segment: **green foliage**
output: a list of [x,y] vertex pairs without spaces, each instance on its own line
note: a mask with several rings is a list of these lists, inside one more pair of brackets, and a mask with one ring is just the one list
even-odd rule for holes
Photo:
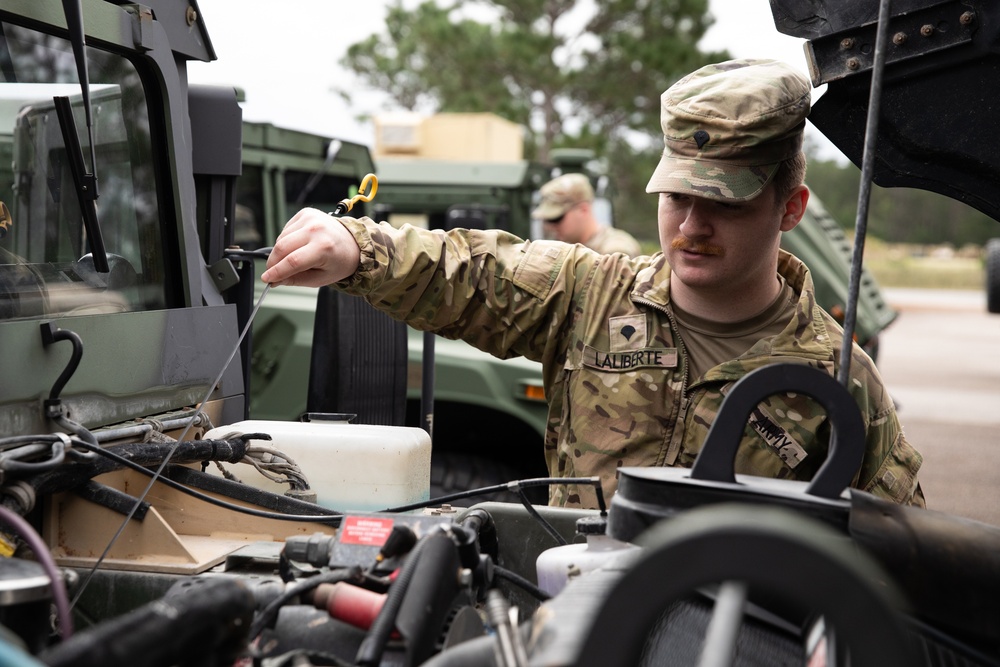
[[[384,91],[404,109],[432,108],[444,112],[490,111],[524,126],[529,132],[527,155],[546,162],[551,148],[568,145],[606,150],[632,133],[659,141],[659,95],[676,79],[699,66],[728,57],[725,53],[701,54],[696,45],[713,21],[707,13],[707,0],[667,0],[584,2],[580,0],[480,0],[445,6],[429,0],[410,11],[398,0],[388,8],[385,32],[350,46],[342,64],[373,88]],[[485,23],[468,18],[470,11],[496,19]]]
[[659,250],[657,218],[658,195],[645,193],[645,188],[661,154],[660,148],[651,148],[644,150],[636,150],[624,143],[618,143],[609,147],[608,161],[612,168],[609,174],[616,187],[612,203],[615,213],[615,226],[626,230],[639,240],[654,242],[654,250]]
[[[875,186],[872,191],[868,215],[868,234],[888,242],[897,243],[931,244],[948,243],[956,247],[968,244],[982,245],[990,238],[1000,235],[1000,228],[994,220],[974,209],[948,197],[927,191],[905,188],[882,188]],[[857,200],[860,187],[860,170],[852,164],[843,165],[836,162],[811,159],[808,166],[807,181],[810,187],[823,202],[830,214],[846,229],[853,229],[857,218]]]

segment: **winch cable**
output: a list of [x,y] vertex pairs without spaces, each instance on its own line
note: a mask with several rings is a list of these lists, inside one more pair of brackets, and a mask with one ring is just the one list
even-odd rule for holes
[[852,355],[852,350],[859,296],[861,275],[873,175],[883,77],[888,43],[890,0],[880,0],[878,21],[865,135],[856,219],[848,298],[843,327],[844,331],[841,352],[841,361],[837,379],[843,386],[848,387]]
[[[103,552],[82,582],[70,606],[71,608],[76,605],[92,578],[131,520],[142,504],[155,483],[159,480],[171,457],[178,446],[186,437],[192,426],[202,413],[206,404],[241,347],[242,342],[250,329],[264,299],[270,290],[271,284],[266,284],[233,348],[214,381],[209,386],[207,392],[175,443],[163,460]],[[340,201],[330,215],[340,215],[350,211],[358,201],[370,202],[377,192],[377,179],[374,174],[367,174],[363,179],[357,195]]]

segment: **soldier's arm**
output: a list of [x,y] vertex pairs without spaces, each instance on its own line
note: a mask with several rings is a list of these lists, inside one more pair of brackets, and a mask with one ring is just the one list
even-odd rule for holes
[[360,249],[352,234],[334,218],[317,209],[307,208],[298,212],[286,224],[275,243],[267,262],[267,268],[262,276],[262,280],[273,285],[292,285],[318,287],[334,283],[349,277],[358,270],[360,259]]
[[875,495],[898,503],[925,506],[924,496],[918,482],[918,472],[922,463],[922,457],[907,441],[893,409],[889,408],[869,424],[867,435],[867,453],[860,474],[859,486],[864,490]]
[[[526,242],[504,232],[456,230],[447,233],[407,227],[398,229],[366,219],[349,218],[316,220],[310,215],[301,221],[291,220],[275,248],[269,265],[276,273],[264,273],[264,281],[276,277],[283,284],[320,284],[323,279],[340,277],[337,288],[366,298],[373,306],[419,329],[429,330],[450,338],[460,338],[477,347],[498,356],[522,355],[542,361],[553,358],[564,343],[561,333],[574,314],[574,299],[584,290],[595,268],[597,255],[582,249],[554,242]],[[324,255],[338,253],[337,246],[356,246],[359,255],[329,258]],[[324,230],[325,226],[342,228],[352,239],[344,242],[341,233]],[[280,272],[293,258],[297,263],[286,273]],[[344,275],[350,261],[354,270]]]

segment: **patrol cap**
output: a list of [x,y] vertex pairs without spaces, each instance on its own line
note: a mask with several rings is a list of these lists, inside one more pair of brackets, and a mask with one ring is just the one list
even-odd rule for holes
[[539,191],[541,199],[539,204],[531,213],[531,217],[546,220],[554,220],[562,217],[570,208],[584,201],[588,202],[594,200],[594,192],[589,180],[584,174],[576,173],[569,173],[557,177],[544,184]]
[[810,109],[810,84],[808,79],[785,63],[764,59],[737,59],[703,67],[681,79],[661,95],[661,121],[665,146],[661,159],[646,188],[648,193],[675,192],[717,200],[746,201],[758,196],[775,175],[781,162],[801,152],[805,121]]

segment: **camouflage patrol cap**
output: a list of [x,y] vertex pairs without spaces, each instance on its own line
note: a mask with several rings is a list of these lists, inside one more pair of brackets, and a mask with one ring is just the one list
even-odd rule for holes
[[678,81],[661,95],[661,121],[665,145],[661,159],[646,188],[648,193],[677,192],[717,200],[747,201],[757,197],[774,176],[780,163],[801,151],[804,126],[810,107],[810,84],[807,78],[786,64],[775,60],[739,59],[703,67]]
[[576,173],[569,173],[557,177],[544,184],[539,191],[541,199],[539,204],[531,213],[531,217],[546,220],[554,220],[563,216],[570,208],[584,201],[588,202],[594,200],[594,192],[589,180],[584,174]]

